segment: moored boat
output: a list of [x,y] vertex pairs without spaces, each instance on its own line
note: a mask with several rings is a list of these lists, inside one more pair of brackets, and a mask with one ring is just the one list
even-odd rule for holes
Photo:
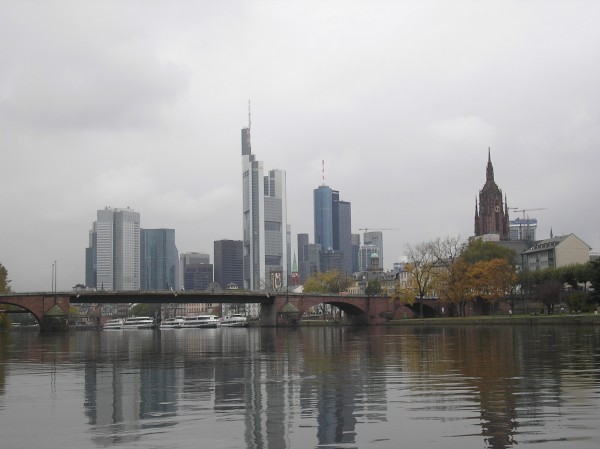
[[198,316],[185,317],[182,327],[185,328],[216,328],[220,323],[216,315],[198,315]]
[[231,315],[224,316],[220,319],[221,326],[230,327],[244,327],[248,326],[247,317],[240,314],[233,314]]
[[154,325],[154,321],[151,317],[143,316],[138,317],[130,317],[126,318],[123,324],[123,329],[151,329]]
[[160,329],[170,329],[179,328],[183,327],[184,319],[184,317],[180,316],[176,316],[178,317],[168,318],[163,320],[160,325]]
[[103,325],[102,329],[105,330],[118,330],[123,329],[124,324],[124,320],[119,318],[120,319],[112,319],[108,321]]

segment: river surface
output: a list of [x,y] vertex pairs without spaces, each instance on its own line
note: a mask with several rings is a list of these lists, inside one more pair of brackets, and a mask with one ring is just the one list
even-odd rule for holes
[[48,334],[24,330],[0,334],[0,448],[34,448],[310,448],[508,448],[518,446],[574,449],[600,447],[600,329],[596,327],[497,326],[466,326],[428,327],[313,327],[293,329],[258,328],[180,329],[158,331],[75,331],[65,334]]

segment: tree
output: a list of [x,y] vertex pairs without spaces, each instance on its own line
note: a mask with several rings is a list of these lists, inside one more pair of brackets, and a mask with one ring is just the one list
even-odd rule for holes
[[469,273],[474,291],[475,296],[494,304],[500,299],[505,297],[507,293],[513,289],[518,280],[512,264],[506,259],[501,259],[481,260],[472,265],[469,269]]
[[561,296],[563,292],[563,283],[555,279],[548,279],[536,286],[535,293],[534,297],[545,305],[548,314],[552,314],[554,309],[554,305],[561,302]]
[[468,264],[474,264],[479,261],[486,260],[488,261],[494,259],[506,259],[511,265],[515,265],[516,257],[516,252],[510,249],[493,242],[487,242],[480,239],[472,238],[465,246],[460,255],[463,257]]
[[342,273],[336,270],[331,271],[316,273],[305,280],[303,287],[304,292],[309,293],[339,293],[348,289],[352,282],[351,278],[342,274]]
[[[9,287],[10,280],[8,280],[8,272],[6,268],[0,263],[0,293],[6,293],[10,292],[10,285]],[[0,329],[5,329],[10,326],[10,322],[9,315],[5,313],[0,313]],[[1,305],[0,308],[4,308]]]
[[597,303],[600,302],[600,259],[597,259],[589,262],[589,268],[588,279],[591,284],[592,290],[592,297]]
[[466,302],[473,299],[474,289],[469,271],[470,267],[463,258],[458,258],[453,263],[449,264],[446,270],[440,272],[438,276],[438,287],[440,294],[440,300],[448,303],[457,305],[460,316],[465,316]]
[[408,304],[414,303],[415,299],[419,299],[419,317],[423,317],[423,298],[434,289],[436,264],[437,259],[435,254],[434,245],[430,242],[423,242],[414,246],[406,245],[406,256],[408,260],[406,267],[408,274],[408,282],[404,285],[398,285],[396,291],[392,296],[392,300],[398,299],[402,302]]
[[365,294],[368,295],[376,295],[381,294],[382,289],[379,280],[375,279],[371,280],[369,280],[365,289]]
[[8,278],[8,272],[6,268],[0,263],[0,293],[9,293],[11,290],[9,285],[7,285],[11,282]]

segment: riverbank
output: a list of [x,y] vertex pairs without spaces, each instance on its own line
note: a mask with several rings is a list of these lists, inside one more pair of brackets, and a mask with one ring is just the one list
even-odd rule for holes
[[566,314],[560,315],[524,315],[502,316],[453,317],[449,318],[417,318],[390,320],[388,325],[408,325],[410,326],[419,325],[507,325],[600,325],[600,315],[590,314],[578,314],[574,315]]

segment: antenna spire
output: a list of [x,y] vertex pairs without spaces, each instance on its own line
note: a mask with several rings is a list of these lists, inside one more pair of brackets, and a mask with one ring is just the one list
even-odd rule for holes
[[323,187],[325,184],[324,180],[325,174],[325,162],[326,161],[322,160],[322,183]]

